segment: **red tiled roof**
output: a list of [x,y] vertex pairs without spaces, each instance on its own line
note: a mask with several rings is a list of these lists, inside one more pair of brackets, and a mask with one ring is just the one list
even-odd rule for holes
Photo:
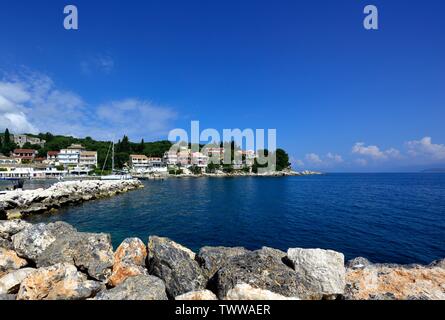
[[47,154],[49,156],[56,156],[61,152],[57,151],[48,151]]
[[15,149],[14,152],[15,154],[26,153],[34,153],[37,151],[33,149]]

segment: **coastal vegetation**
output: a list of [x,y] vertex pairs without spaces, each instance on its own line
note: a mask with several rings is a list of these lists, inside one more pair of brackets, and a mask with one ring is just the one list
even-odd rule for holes
[[[80,144],[88,150],[98,152],[98,168],[102,168],[105,163],[105,169],[111,169],[111,161],[105,162],[106,156],[110,147],[111,141],[102,141],[96,140],[90,137],[78,138],[70,136],[54,135],[50,132],[38,134],[27,134],[27,136],[38,138],[46,141],[45,146],[37,145],[33,145],[26,143],[22,148],[29,149],[33,149],[38,151],[38,157],[46,157],[48,152],[64,149],[73,144]],[[150,157],[161,157],[165,152],[169,150],[172,144],[170,141],[166,141],[144,142],[143,138],[139,143],[129,141],[128,137],[124,135],[122,139],[117,142],[115,146],[115,160],[116,168],[122,168],[128,161],[129,155],[134,153],[143,154]],[[2,154],[9,155],[17,146],[12,140],[8,128],[1,136],[0,150]]]
[[[86,150],[97,152],[97,163],[89,174],[94,174],[99,175],[110,171],[112,165],[109,157],[111,141],[102,141],[96,140],[91,137],[80,138],[71,136],[57,135],[48,132],[37,134],[27,134],[27,136],[39,139],[45,143],[39,144],[32,144],[27,142],[21,147],[24,149],[32,149],[37,151],[37,157],[42,158],[46,158],[49,151],[56,151],[65,149],[72,145],[82,145]],[[218,161],[209,161],[205,168],[194,166],[190,166],[189,171],[193,174],[199,175],[204,172],[211,174],[222,172],[226,174],[231,174],[235,172],[253,173],[256,174],[259,168],[267,167],[267,164],[262,163],[255,158],[249,165],[246,165],[246,156],[240,147],[234,141],[217,143],[213,146],[216,148],[223,148],[231,151],[230,164],[225,163],[222,158]],[[131,142],[128,136],[124,135],[115,145],[114,161],[116,169],[122,169],[130,166],[129,159],[131,154],[142,155],[152,158],[162,158],[167,151],[172,147],[172,142],[165,140],[161,141],[147,142],[143,139],[139,142]],[[15,144],[11,133],[6,129],[4,133],[0,135],[0,152],[8,157],[13,150],[19,147]],[[281,149],[275,150],[276,164],[276,170],[281,171],[290,168],[289,157],[285,150]],[[238,152],[242,153],[242,163],[235,165],[235,154]],[[175,175],[182,174],[182,168],[169,168],[167,172],[174,170]],[[269,154],[269,150],[258,150],[258,154],[263,154],[266,158]],[[203,149],[205,145],[199,145],[199,150]],[[192,145],[188,143],[188,148],[192,150]],[[26,164],[27,160],[23,160],[21,164]]]

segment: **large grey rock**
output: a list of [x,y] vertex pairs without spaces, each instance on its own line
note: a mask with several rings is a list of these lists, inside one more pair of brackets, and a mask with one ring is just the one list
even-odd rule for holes
[[113,250],[110,235],[106,234],[83,233],[77,232],[69,232],[63,237],[59,237],[46,247],[46,249],[37,256],[36,263],[38,267],[44,267],[53,265],[59,263],[72,263],[81,270],[87,273],[91,277],[97,280],[104,281],[111,275],[111,271],[113,264]]
[[335,298],[335,296],[343,294],[346,286],[344,260],[344,255],[335,251],[318,249],[309,249],[293,248],[288,250],[287,255],[293,266],[296,272],[301,278],[300,286],[304,291],[304,295],[298,296],[304,299]]
[[8,239],[12,236],[21,231],[31,226],[31,224],[22,220],[0,220],[0,238]]
[[58,264],[45,268],[40,268],[31,273],[22,281],[17,296],[17,300],[73,300],[86,299],[92,297],[98,292],[104,289],[104,285],[96,281],[88,280],[86,275],[78,271],[74,265],[65,263],[63,264]]
[[348,261],[347,262],[345,266],[347,267],[345,268],[360,269],[361,269],[367,266],[371,265],[371,263],[368,259],[361,257],[357,257]]
[[4,271],[20,269],[28,264],[26,260],[19,257],[17,255],[14,251],[2,248],[0,248],[0,271]]
[[114,288],[98,293],[94,299],[97,300],[167,300],[166,289],[162,280],[156,277],[148,275],[138,275],[136,276],[130,277]]
[[208,290],[200,290],[198,291],[194,291],[183,294],[179,296],[175,297],[175,300],[208,300],[206,301],[214,300],[218,300],[215,294],[212,292]]
[[295,271],[282,262],[281,255],[277,255],[278,251],[271,251],[266,248],[230,258],[216,273],[209,283],[209,288],[213,289],[212,291],[216,292],[219,299],[223,299],[227,296],[228,292],[239,284],[244,283],[249,285],[253,288],[266,290],[288,297],[299,297],[301,292],[299,284],[301,280]]
[[244,283],[241,283],[236,285],[233,289],[230,289],[225,298],[225,300],[253,300],[258,301],[258,300],[262,301],[267,300],[299,300],[298,297],[287,297],[267,290],[256,288]]
[[199,253],[197,254],[196,258],[207,277],[211,278],[218,270],[229,258],[240,255],[245,254],[249,252],[248,250],[242,247],[211,247],[207,246],[200,249]]
[[11,240],[2,238],[0,238],[0,248],[2,248],[6,249],[11,250],[13,249],[13,245]]
[[192,291],[203,289],[206,285],[206,279],[199,265],[195,259],[195,254],[190,250],[176,243],[170,239],[153,236],[149,238],[148,251],[148,265],[149,273],[154,275],[164,280],[168,294],[173,297]]
[[29,268],[23,268],[25,269],[21,269],[13,271],[5,275],[0,278],[0,294],[14,294],[18,292],[21,282],[29,275],[37,269]]
[[0,301],[9,301],[16,300],[16,295],[14,294],[0,294]]
[[39,255],[57,239],[67,237],[70,233],[77,232],[74,228],[68,224],[63,222],[54,222],[56,223],[44,224],[37,224],[29,227],[12,236],[12,240],[14,249],[18,254],[20,256],[33,261],[36,261]]

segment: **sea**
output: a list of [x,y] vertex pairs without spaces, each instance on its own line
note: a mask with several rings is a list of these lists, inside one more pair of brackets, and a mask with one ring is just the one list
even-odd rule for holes
[[[80,231],[109,233],[116,248],[126,237],[138,237],[146,243],[150,235],[165,236],[196,251],[202,246],[240,246],[253,250],[266,246],[284,250],[295,247],[332,249],[344,253],[346,260],[359,256],[367,258],[373,262],[409,264],[414,263],[427,264],[437,259],[445,258],[445,174],[419,173],[345,174],[335,174],[287,177],[185,178],[172,178],[161,181],[144,181],[145,188],[107,199],[92,201],[62,209],[56,214],[47,214],[30,217],[29,221],[36,223],[41,222],[64,221],[70,223]],[[46,187],[50,182],[27,182],[27,188]]]

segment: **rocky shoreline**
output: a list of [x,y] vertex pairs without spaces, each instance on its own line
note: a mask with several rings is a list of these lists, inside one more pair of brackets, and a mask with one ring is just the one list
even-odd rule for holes
[[243,177],[276,177],[299,176],[321,175],[324,173],[313,171],[307,171],[309,170],[299,172],[290,170],[284,170],[282,171],[275,171],[263,173],[251,173],[239,171],[236,171],[232,173],[222,173],[224,172],[216,173],[188,174],[168,175],[168,177],[179,178],[184,178],[193,177],[197,178],[201,177],[218,178]]
[[379,299],[445,299],[445,260],[435,262],[428,266],[408,265],[373,264],[363,258],[357,258],[345,263],[343,254],[330,250],[291,248],[286,252],[266,247],[253,251],[244,248],[204,247],[197,253],[169,239],[155,236],[149,236],[146,244],[139,238],[127,238],[114,252],[109,234],[82,233],[64,222],[44,224],[33,224],[20,220],[0,220],[0,299],[35,300],[191,300],[296,300],[337,299],[358,300]]
[[21,218],[31,214],[36,214],[48,212],[53,212],[62,207],[69,205],[97,199],[109,197],[136,189],[143,188],[143,184],[137,180],[119,180],[113,181],[91,180],[85,180],[83,181],[73,181],[59,182],[46,189],[8,191],[6,194],[0,195],[0,219],[12,219]]

